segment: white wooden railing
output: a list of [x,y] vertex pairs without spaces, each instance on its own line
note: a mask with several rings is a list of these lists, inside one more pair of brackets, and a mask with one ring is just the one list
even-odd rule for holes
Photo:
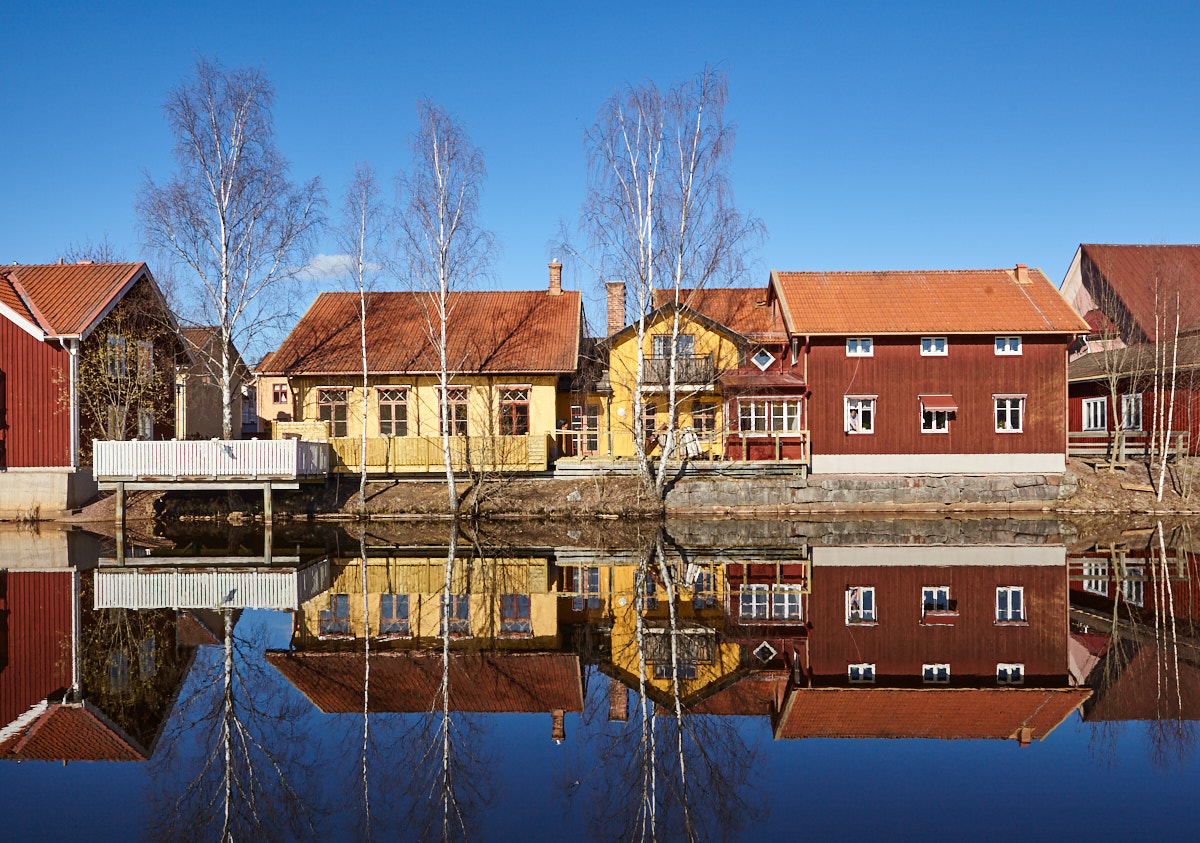
[[93,469],[98,481],[149,479],[289,479],[325,475],[329,469],[329,447],[328,443],[294,440],[281,440],[93,441]]
[[96,572],[94,584],[94,608],[154,609],[161,608],[185,609],[254,608],[295,611],[304,603],[326,590],[330,584],[330,570],[327,558],[302,570],[196,570],[183,568],[146,570],[125,570],[101,569]]

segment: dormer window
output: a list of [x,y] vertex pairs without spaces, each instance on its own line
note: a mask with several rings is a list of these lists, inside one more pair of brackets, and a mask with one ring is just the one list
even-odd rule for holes
[[847,356],[873,356],[873,343],[871,337],[849,337],[846,341],[846,352]]
[[762,371],[766,371],[775,361],[774,356],[764,349],[759,349],[750,360]]

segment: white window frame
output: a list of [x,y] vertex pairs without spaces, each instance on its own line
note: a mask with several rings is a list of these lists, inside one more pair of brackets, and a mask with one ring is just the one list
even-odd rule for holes
[[951,411],[945,410],[929,410],[921,409],[921,431],[924,433],[948,433],[949,429],[949,420]]
[[[1144,606],[1144,588],[1145,582],[1140,578],[1144,576],[1144,568],[1139,566],[1126,567],[1125,575],[1122,579],[1121,584],[1122,597],[1128,604],[1138,607]],[[1140,579],[1134,580],[1127,579],[1132,576]]]
[[[995,432],[999,434],[1015,434],[1023,432],[1023,424],[1026,412],[1026,395],[993,395],[993,419],[995,426]],[[1004,402],[1005,406],[1003,410],[1006,422],[1011,421],[1012,408],[1015,401],[1018,420],[1018,426],[1014,427],[1006,426],[1002,427],[1000,422],[1001,402]]]
[[739,593],[739,620],[770,620],[771,601],[770,586],[765,584],[742,584]]
[[802,586],[793,584],[778,584],[771,590],[771,612],[772,620],[779,622],[803,622]]
[[758,435],[789,434],[797,433],[803,430],[803,399],[779,396],[766,399],[738,399],[738,432],[744,436]]
[[[858,435],[874,434],[877,405],[877,395],[845,395],[844,400],[844,429],[847,434]],[[869,415],[868,424],[863,425],[864,407]],[[852,427],[851,415],[852,411],[857,411],[857,417]]]
[[1106,561],[1084,561],[1083,566],[1083,572],[1082,588],[1086,592],[1107,597],[1108,591],[1109,567]]
[[[764,348],[760,348],[751,356],[750,360],[759,370],[764,372],[772,366],[776,361],[776,357]],[[764,364],[759,361],[760,355],[765,355],[768,359]]]
[[875,663],[857,663],[848,665],[847,672],[848,681],[852,684],[875,684]]
[[1086,432],[1107,432],[1107,397],[1096,397],[1083,399],[1082,406],[1082,430]]
[[994,348],[996,356],[1018,356],[1022,354],[1023,343],[1020,336],[1007,335],[1005,336],[996,336]]
[[[947,663],[931,663],[922,665],[922,679],[925,684],[948,684],[950,680],[950,665]],[[938,675],[944,671],[944,675]],[[927,676],[927,673],[932,674]]]
[[921,338],[921,356],[948,356],[948,339],[944,336],[930,336]]
[[[1121,430],[1140,431],[1144,430],[1144,420],[1143,409],[1144,405],[1142,392],[1121,395]],[[1136,407],[1137,425],[1132,425],[1132,411]]]
[[857,337],[847,337],[846,342],[846,357],[873,357],[873,338],[868,336],[859,336]]
[[[924,586],[922,590],[921,603],[922,613],[931,612],[948,612],[952,611],[951,607],[950,586]],[[938,608],[936,605],[939,592],[944,594],[944,601],[946,608]],[[928,596],[931,592],[933,596],[933,600],[935,605],[931,608],[926,605],[928,602]]]
[[[876,600],[876,591],[874,586],[850,586],[846,588],[845,599],[845,615],[847,625],[868,624],[878,624],[878,606]],[[869,614],[861,610],[861,604],[868,601],[860,598],[860,618],[852,619],[851,609],[853,596],[856,592],[863,596],[870,595],[870,609]]]
[[[376,429],[380,438],[396,437],[409,435],[408,405],[411,393],[409,385],[378,385],[374,387],[375,393],[376,415]],[[383,433],[382,428],[384,422],[382,418],[382,408],[386,405],[391,408],[392,417],[388,422],[391,426],[392,433],[387,434]],[[395,416],[395,408],[402,405],[404,409],[404,434],[396,434],[397,422]],[[385,392],[390,394],[400,392],[403,396],[403,400],[383,400]]]
[[759,621],[785,623],[801,623],[804,619],[802,596],[803,592],[802,586],[794,584],[743,584],[739,591],[739,620]]
[[[1023,586],[999,586],[996,590],[996,623],[1025,623],[1027,617]],[[1014,614],[1012,607],[1014,594],[1019,596],[1019,610]],[[1004,607],[1001,606],[1001,595],[1005,597]]]
[[998,663],[996,670],[996,678],[997,684],[1004,685],[1020,685],[1024,684],[1025,669],[1023,663]]

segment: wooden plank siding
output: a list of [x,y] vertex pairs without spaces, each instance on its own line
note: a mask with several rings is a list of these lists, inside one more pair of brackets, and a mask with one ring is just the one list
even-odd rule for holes
[[0,606],[6,606],[7,617],[0,633],[0,711],[0,728],[6,726],[35,704],[54,692],[64,690],[71,685],[72,571],[65,570],[52,572],[0,571]]
[[63,379],[70,374],[68,353],[55,343],[38,341],[8,319],[0,318],[0,469],[23,467],[70,467],[70,414],[65,404],[63,392],[68,386],[55,382],[57,373],[61,369]]
[[[1106,397],[1105,432],[1111,433],[1115,428],[1114,403],[1106,381],[1084,381],[1069,384],[1069,392],[1067,404],[1067,423],[1069,431],[1079,432],[1084,430],[1083,403],[1087,398]],[[1189,431],[1193,450],[1200,441],[1200,388],[1193,390],[1178,387],[1175,391],[1175,406],[1172,414],[1171,431]],[[1157,408],[1156,393],[1151,389],[1141,390],[1143,410],[1143,429],[1147,431],[1152,429]],[[1161,394],[1163,398],[1164,426],[1171,393],[1164,390]],[[1126,393],[1118,392],[1118,407],[1121,396]]]
[[[922,664],[941,663],[950,665],[951,686],[973,677],[977,684],[994,684],[997,663],[1024,663],[1027,683],[1067,675],[1067,573],[1064,565],[862,566],[814,566],[809,604],[811,628],[809,652],[816,684],[847,684],[847,668],[851,662],[874,663],[878,684],[921,684]],[[947,586],[959,612],[952,625],[922,625],[922,588],[929,586]],[[862,586],[874,586],[877,624],[846,624],[846,590]],[[1010,625],[996,623],[996,588],[1002,586],[1023,586],[1026,624]]]
[[[816,337],[807,348],[807,380],[812,390],[807,413],[813,454],[881,454],[1066,453],[1065,375],[1068,335],[1023,336],[1021,355],[995,355],[993,335],[948,336],[946,356],[921,356],[920,335],[874,336],[872,357],[846,356],[846,337]],[[921,432],[920,395],[952,395],[958,407],[946,433]],[[844,431],[844,397],[878,395],[873,434],[850,434]],[[1027,395],[1022,433],[997,433],[993,395]],[[794,367],[803,372],[803,359]]]

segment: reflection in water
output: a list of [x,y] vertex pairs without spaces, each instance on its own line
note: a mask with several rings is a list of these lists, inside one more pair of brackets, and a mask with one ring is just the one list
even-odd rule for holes
[[[780,749],[760,740],[904,738],[1009,740],[1024,745],[1046,738],[1077,709],[1102,761],[1113,759],[1123,722],[1147,719],[1150,758],[1165,767],[1190,759],[1200,710],[1200,581],[1192,532],[1183,526],[1062,540],[1053,521],[947,521],[677,524],[603,550],[560,540],[509,546],[469,525],[422,526],[410,542],[370,532],[278,535],[271,551],[246,533],[151,550],[131,539],[116,558],[106,555],[108,541],[85,533],[0,536],[0,757],[19,760],[149,760],[150,832],[155,837],[286,839],[325,835],[454,840],[487,836],[491,818],[506,811],[499,747],[513,735],[510,714],[540,715],[557,744],[554,780],[565,809],[594,839],[699,840],[744,838],[771,806],[760,770]],[[269,642],[257,606],[290,611],[289,640]]]

